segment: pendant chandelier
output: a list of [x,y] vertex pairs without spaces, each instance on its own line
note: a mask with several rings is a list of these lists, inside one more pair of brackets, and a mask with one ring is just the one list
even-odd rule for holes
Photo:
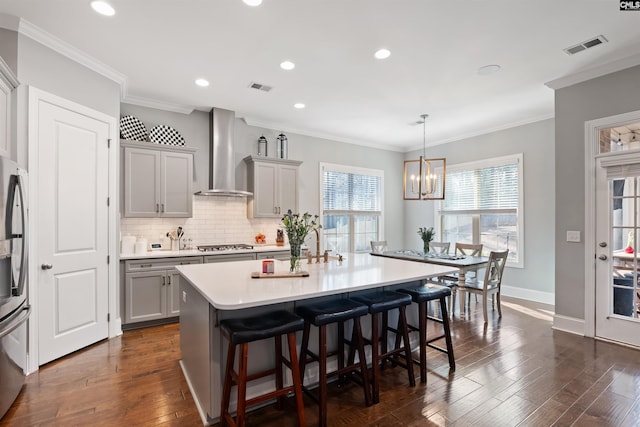
[[423,155],[417,160],[404,160],[404,181],[403,200],[443,200],[445,192],[446,162],[446,158],[426,158],[426,124],[427,114],[422,114],[421,116],[423,127]]

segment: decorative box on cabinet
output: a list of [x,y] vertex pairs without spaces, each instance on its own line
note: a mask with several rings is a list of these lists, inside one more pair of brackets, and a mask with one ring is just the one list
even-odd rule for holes
[[299,167],[302,161],[289,160],[255,156],[249,156],[244,159],[248,166],[248,178],[247,183],[249,191],[253,192],[253,196],[248,199],[248,214],[249,218],[260,217],[266,217],[279,218],[290,209],[293,213],[298,211],[298,203]]
[[19,83],[12,71],[0,56],[0,156],[11,158],[11,148],[12,134],[15,130],[15,121],[12,113],[14,93],[14,89],[18,87]]
[[121,141],[123,149],[123,175],[124,217],[192,217],[193,188],[193,154],[196,149],[150,143]]
[[202,263],[202,256],[195,257],[146,259],[142,260],[132,260],[124,261],[125,278],[124,291],[124,324],[130,324],[179,316],[180,296],[179,274],[175,268],[176,265],[197,264]]

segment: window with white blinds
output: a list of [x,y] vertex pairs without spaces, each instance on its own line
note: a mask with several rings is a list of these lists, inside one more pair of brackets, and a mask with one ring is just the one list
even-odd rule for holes
[[377,170],[322,163],[320,168],[321,172],[320,183],[321,205],[322,229],[324,248],[338,253],[368,251],[370,247],[370,241],[379,239],[381,235],[382,217],[383,183],[384,176],[383,171]]
[[523,199],[522,182],[522,154],[451,166],[447,170],[445,199],[436,206],[439,236],[444,241],[449,241],[454,246],[456,242],[465,243],[483,244],[483,252],[486,256],[490,251],[509,249],[509,265],[523,267],[523,213],[521,208]]

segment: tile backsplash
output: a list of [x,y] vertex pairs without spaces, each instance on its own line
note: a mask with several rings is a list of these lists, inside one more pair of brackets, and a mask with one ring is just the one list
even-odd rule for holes
[[166,238],[167,232],[175,230],[180,226],[183,228],[184,234],[182,241],[184,245],[190,238],[193,246],[208,244],[253,243],[255,235],[260,232],[267,236],[267,243],[275,243],[277,229],[281,223],[280,218],[262,218],[248,219],[247,214],[247,200],[243,197],[231,197],[217,196],[213,197],[201,196],[195,196],[193,202],[193,216],[189,218],[121,218],[120,225],[121,236],[131,235],[146,238],[149,243],[161,241]]

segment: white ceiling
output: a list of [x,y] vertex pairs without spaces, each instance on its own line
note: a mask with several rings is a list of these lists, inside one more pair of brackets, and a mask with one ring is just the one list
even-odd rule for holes
[[[553,91],[545,83],[589,68],[640,53],[640,12],[620,12],[617,0],[470,0],[453,2],[436,0],[266,0],[255,9],[237,0],[110,0],[117,14],[109,18],[93,13],[88,1],[0,0],[0,12],[19,16],[126,76],[124,102],[154,101],[206,110],[214,106],[233,110],[250,124],[287,131],[403,151],[422,147],[422,126],[415,126],[420,114],[427,113],[427,144],[435,144],[553,117]],[[610,42],[570,56],[562,50],[601,34]],[[477,74],[478,67],[499,63],[502,71],[485,77]],[[373,53],[382,46],[392,53],[387,60],[374,60]],[[267,93],[248,88],[251,81],[274,87]],[[283,71],[278,65],[287,58],[297,64],[293,71]],[[207,78],[212,84],[207,88],[195,87],[195,78]],[[292,107],[295,102],[306,103],[307,109],[298,110]]]

